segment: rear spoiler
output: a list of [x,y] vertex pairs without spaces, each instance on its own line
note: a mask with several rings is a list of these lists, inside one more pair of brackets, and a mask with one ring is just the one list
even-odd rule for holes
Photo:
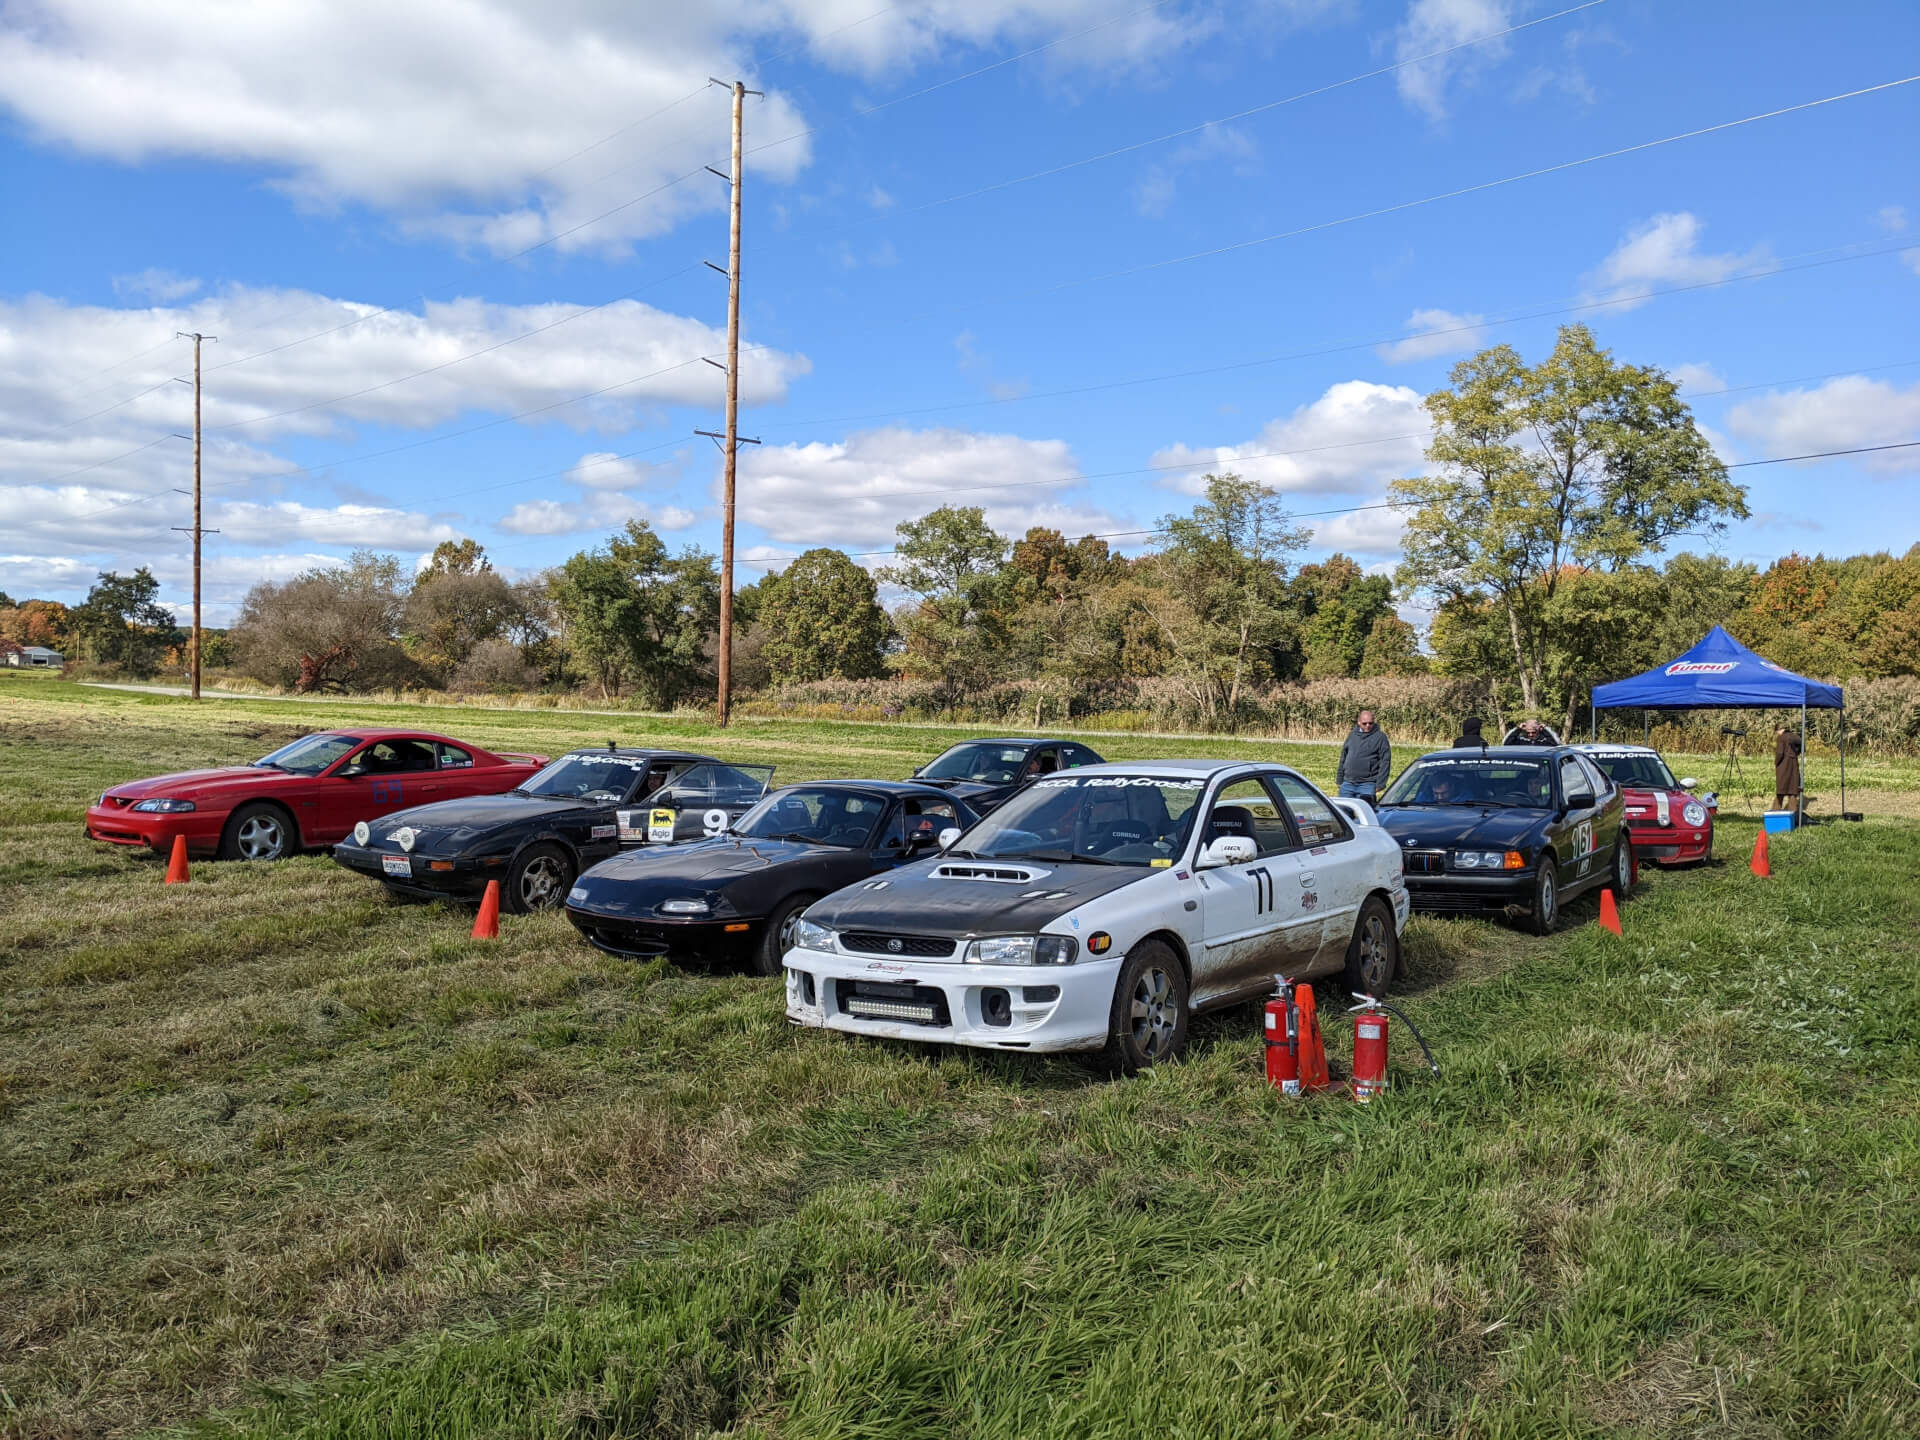
[[528,763],[538,767],[544,767],[548,762],[548,757],[520,752],[503,752],[492,752],[500,759],[510,762]]
[[1357,827],[1378,827],[1379,822],[1373,809],[1365,801],[1353,798],[1332,798],[1330,802],[1342,812]]

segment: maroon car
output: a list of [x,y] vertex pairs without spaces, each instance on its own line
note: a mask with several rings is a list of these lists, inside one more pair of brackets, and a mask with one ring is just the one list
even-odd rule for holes
[[245,860],[278,860],[300,849],[328,846],[345,838],[360,820],[440,800],[501,793],[521,785],[546,764],[544,757],[511,753],[496,754],[441,735],[408,730],[350,729],[309,734],[248,765],[172,774],[109,788],[87,812],[85,834],[96,841],[169,853],[176,835],[184,835],[189,853]]
[[1625,802],[1625,821],[1637,860],[1663,865],[1701,862],[1711,857],[1717,803],[1713,794],[1694,795],[1698,781],[1690,777],[1676,780],[1660,753],[1646,746],[1591,744],[1578,747],[1622,789]]

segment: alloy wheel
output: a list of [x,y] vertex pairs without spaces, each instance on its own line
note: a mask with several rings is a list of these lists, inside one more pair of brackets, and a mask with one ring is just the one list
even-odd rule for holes
[[549,908],[557,902],[564,879],[562,863],[551,855],[540,855],[533,858],[523,869],[519,885],[519,897],[524,910],[531,911]]
[[273,860],[279,858],[284,848],[284,833],[280,822],[271,814],[256,814],[247,818],[236,831],[235,843],[243,859],[250,861]]
[[1170,1050],[1179,1020],[1179,1002],[1172,980],[1163,969],[1155,966],[1144,970],[1135,986],[1131,1004],[1132,1031],[1136,1044],[1143,1055],[1157,1060]]
[[1557,907],[1556,884],[1551,872],[1542,877],[1540,884],[1539,906],[1543,923],[1550,927],[1556,917]]
[[1367,915],[1363,922],[1359,938],[1359,966],[1366,993],[1372,995],[1382,995],[1390,978],[1391,958],[1388,954],[1386,940],[1387,930],[1385,920],[1376,912]]

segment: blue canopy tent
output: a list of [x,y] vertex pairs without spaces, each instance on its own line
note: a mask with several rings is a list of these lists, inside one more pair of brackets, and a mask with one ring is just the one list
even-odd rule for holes
[[1700,642],[1676,659],[1635,677],[1596,687],[1592,696],[1593,732],[1597,737],[1597,714],[1602,709],[1680,710],[1689,709],[1799,709],[1801,713],[1801,753],[1805,753],[1808,708],[1841,711],[1840,744],[1841,810],[1845,816],[1844,703],[1842,688],[1801,677],[1751,651],[1717,625]]

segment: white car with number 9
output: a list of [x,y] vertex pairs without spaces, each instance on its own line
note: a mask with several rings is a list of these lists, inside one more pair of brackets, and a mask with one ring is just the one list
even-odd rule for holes
[[1103,1050],[1129,1073],[1179,1054],[1193,1013],[1246,1000],[1270,990],[1275,973],[1302,979],[1342,972],[1348,989],[1383,994],[1397,973],[1408,904],[1398,850],[1364,803],[1330,799],[1291,768],[1262,762],[1197,761],[1100,764],[1036,781],[963,834],[951,834],[940,856],[840,890],[808,908],[785,959],[788,1017],[798,1024],[904,1039],[1039,1052]]

